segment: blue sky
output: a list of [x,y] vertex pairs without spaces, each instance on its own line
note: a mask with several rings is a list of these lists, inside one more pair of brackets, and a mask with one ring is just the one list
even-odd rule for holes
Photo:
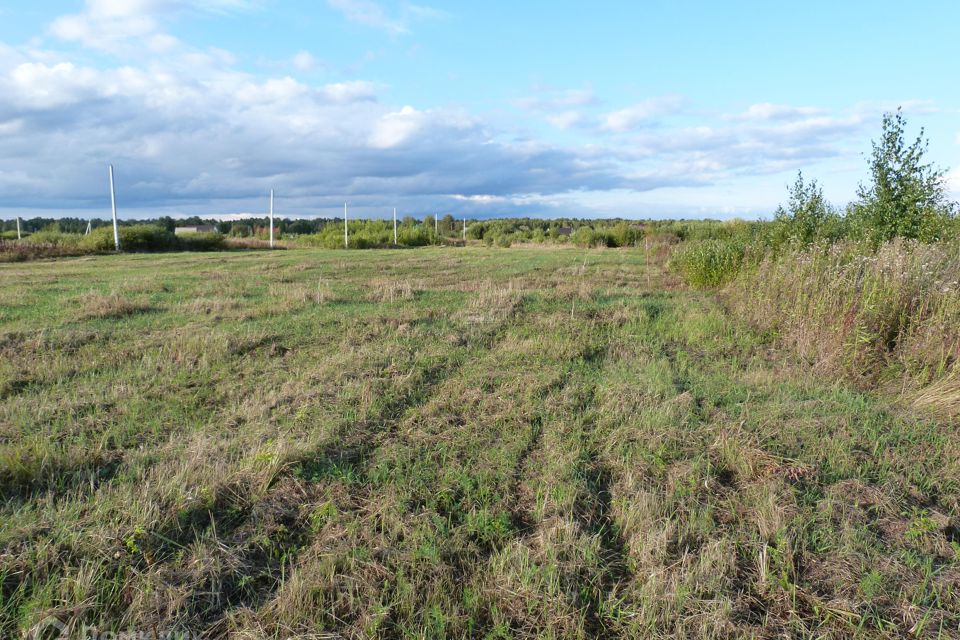
[[600,8],[557,2],[414,3],[372,0],[280,1],[272,0],[89,0],[0,7],[0,215],[106,215],[106,163],[116,164],[121,213],[126,216],[260,214],[270,187],[278,191],[278,212],[291,215],[335,215],[346,199],[359,215],[386,215],[395,205],[404,213],[448,212],[472,216],[765,217],[782,199],[797,170],[821,181],[829,198],[839,205],[849,201],[866,175],[865,153],[879,130],[882,113],[902,105],[914,134],[925,126],[932,160],[946,170],[953,194],[960,193],[960,90],[955,78],[960,52],[960,2],[607,2]]

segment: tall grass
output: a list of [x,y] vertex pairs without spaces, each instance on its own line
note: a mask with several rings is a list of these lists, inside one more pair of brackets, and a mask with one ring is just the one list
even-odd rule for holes
[[767,256],[756,268],[744,270],[725,290],[727,305],[761,329],[774,331],[817,366],[841,371],[867,383],[900,388],[912,398],[951,415],[960,412],[960,242],[927,244],[899,239],[881,246],[875,253],[854,242],[812,246],[805,250],[795,249],[777,257]]
[[714,287],[727,283],[739,273],[744,263],[747,252],[747,245],[743,240],[737,239],[727,240],[711,239],[685,243],[676,249],[671,259],[671,266],[683,275],[688,282],[696,286],[705,287]]

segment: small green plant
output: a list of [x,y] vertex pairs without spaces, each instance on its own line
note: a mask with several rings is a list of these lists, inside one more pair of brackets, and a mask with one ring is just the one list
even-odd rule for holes
[[931,518],[927,510],[915,508],[909,515],[910,520],[906,534],[907,538],[915,541],[919,541],[925,539],[930,534],[937,531],[938,527],[936,522]]

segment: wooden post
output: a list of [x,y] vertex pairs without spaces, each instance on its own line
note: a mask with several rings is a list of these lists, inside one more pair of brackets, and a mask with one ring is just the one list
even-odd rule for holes
[[113,228],[115,244],[115,251],[121,251],[119,236],[117,214],[115,193],[113,164],[109,164],[109,178],[111,198],[112,214]]

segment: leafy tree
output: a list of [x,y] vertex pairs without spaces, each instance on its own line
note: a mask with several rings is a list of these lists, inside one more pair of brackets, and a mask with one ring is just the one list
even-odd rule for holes
[[451,214],[447,214],[442,218],[440,219],[439,226],[441,233],[448,235],[452,234],[454,229],[455,219]]
[[924,131],[909,145],[905,137],[906,121],[899,108],[895,114],[885,114],[883,120],[883,132],[879,141],[873,141],[870,159],[871,182],[867,185],[861,184],[858,190],[859,201],[852,208],[853,220],[860,233],[878,244],[896,237],[933,241],[941,238],[948,228],[950,220],[955,214],[955,205],[947,199],[944,172],[923,160],[928,148],[928,141],[923,138]]
[[787,206],[779,205],[774,216],[774,236],[777,243],[786,242],[805,245],[812,243],[821,235],[826,224],[838,216],[825,199],[821,187],[816,180],[805,182],[802,172],[798,172],[796,180],[790,189]]

